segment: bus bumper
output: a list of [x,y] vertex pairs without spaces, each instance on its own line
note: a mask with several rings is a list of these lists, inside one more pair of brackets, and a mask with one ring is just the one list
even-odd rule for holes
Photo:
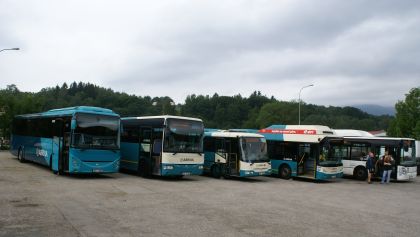
[[203,173],[203,164],[192,164],[186,165],[182,164],[162,164],[161,167],[161,175],[164,176],[177,176],[184,175],[182,176],[191,175],[202,175]]
[[72,160],[69,165],[69,173],[114,173],[118,172],[119,168],[120,159],[110,162],[89,162],[81,161],[77,159],[72,159]]
[[249,177],[262,176],[266,176],[271,175],[271,169],[268,169],[263,171],[247,170],[240,170],[239,175],[241,177]]
[[323,180],[334,179],[343,177],[343,172],[337,173],[326,173],[317,171],[316,174],[316,179],[319,180]]

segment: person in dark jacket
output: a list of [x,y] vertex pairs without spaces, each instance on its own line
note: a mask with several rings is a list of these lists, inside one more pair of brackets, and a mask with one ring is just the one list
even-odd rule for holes
[[371,182],[371,178],[375,171],[375,167],[374,154],[371,152],[369,152],[367,157],[366,164],[366,168],[368,172],[367,182],[370,184]]

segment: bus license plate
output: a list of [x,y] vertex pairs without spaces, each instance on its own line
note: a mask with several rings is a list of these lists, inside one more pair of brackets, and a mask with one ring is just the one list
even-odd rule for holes
[[331,176],[332,179],[335,179],[337,177],[335,176]]
[[93,172],[96,173],[102,172],[102,170],[100,169],[93,169]]
[[187,176],[192,174],[189,172],[182,172],[182,175]]

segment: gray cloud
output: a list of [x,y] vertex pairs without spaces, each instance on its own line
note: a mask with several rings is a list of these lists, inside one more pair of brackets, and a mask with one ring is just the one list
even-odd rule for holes
[[35,91],[45,87],[72,81],[88,81],[120,91],[142,95],[161,96],[168,95],[181,103],[188,94],[241,94],[246,96],[256,89],[282,100],[296,99],[300,87],[314,82],[316,87],[305,89],[303,97],[307,102],[328,105],[377,104],[391,106],[413,87],[419,86],[420,43],[420,3],[415,1],[273,1],[238,0],[234,1],[79,1],[46,1],[3,2],[0,12],[0,47],[21,47],[23,51],[0,56],[0,88],[13,83],[23,90]]

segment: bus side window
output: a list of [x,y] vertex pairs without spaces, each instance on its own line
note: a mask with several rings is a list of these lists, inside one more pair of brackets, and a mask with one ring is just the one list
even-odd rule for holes
[[161,153],[162,149],[162,140],[160,139],[155,139],[153,142],[153,154],[159,155]]
[[213,153],[216,149],[215,148],[215,140],[213,138],[209,137],[205,137],[204,140],[204,150],[207,151],[211,151],[209,152],[213,151]]

